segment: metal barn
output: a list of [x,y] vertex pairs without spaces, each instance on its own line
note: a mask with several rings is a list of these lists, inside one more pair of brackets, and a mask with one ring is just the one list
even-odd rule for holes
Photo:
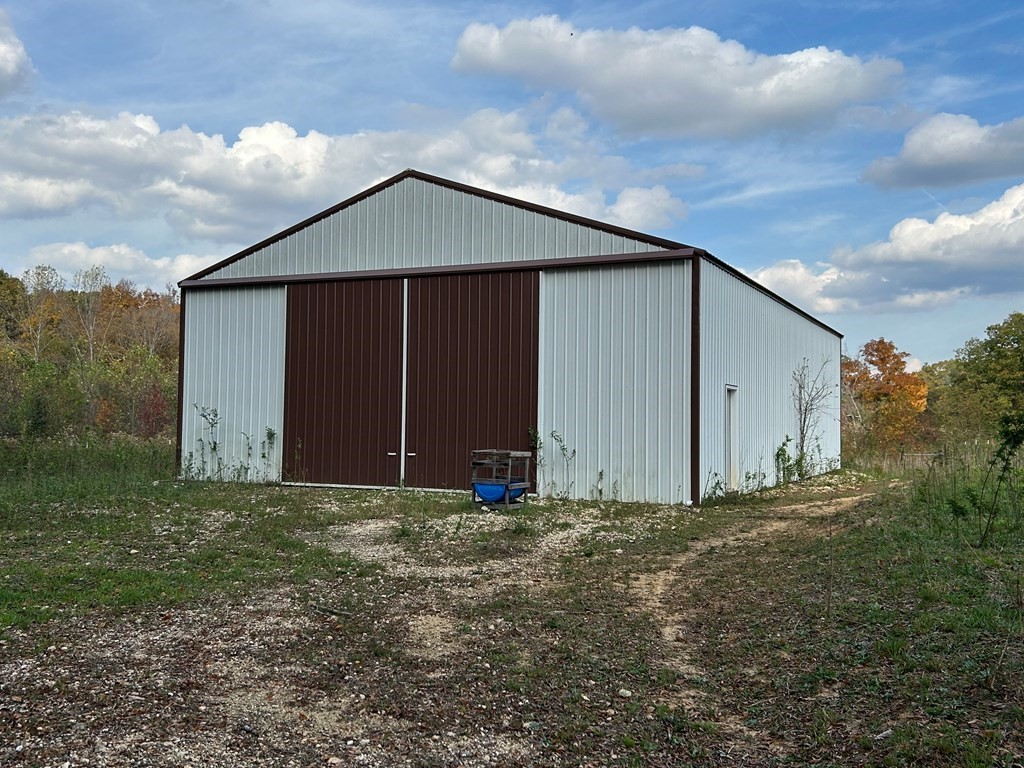
[[556,496],[697,503],[711,491],[775,482],[775,452],[797,430],[792,388],[794,371],[805,362],[828,378],[830,393],[814,436],[813,452],[822,467],[838,465],[840,334],[698,248],[587,219],[439,178],[410,169],[182,281],[179,447],[182,472],[222,479],[437,489],[467,489],[470,451],[486,447],[537,451],[537,490]]

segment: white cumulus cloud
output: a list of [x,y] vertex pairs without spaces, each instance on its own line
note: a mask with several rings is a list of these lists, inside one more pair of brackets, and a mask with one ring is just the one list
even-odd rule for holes
[[[1024,251],[1024,184],[1007,189],[1000,198],[972,213],[962,214],[942,213],[933,221],[916,218],[903,219],[890,230],[888,239],[853,250],[842,250],[834,254],[832,261],[840,266],[892,270],[920,270],[926,274],[938,270],[954,272],[973,282],[984,283],[987,274],[1011,271],[1015,273],[1014,287],[1024,290],[1024,274],[1021,270],[1021,256]],[[988,287],[999,288],[999,283]]]
[[796,259],[786,259],[752,272],[750,276],[761,284],[800,307],[814,313],[834,313],[855,308],[856,302],[850,298],[834,298],[823,295],[824,290],[832,283],[843,277],[840,271],[834,267],[826,265],[815,268],[807,265]]
[[[106,119],[75,112],[57,115],[35,114],[0,120],[0,216],[11,218],[53,217],[72,214],[84,206],[103,206],[124,219],[164,218],[179,235],[193,239],[242,244],[256,241],[405,168],[410,167],[595,218],[612,220],[633,228],[662,227],[685,215],[685,206],[654,180],[694,171],[677,163],[662,169],[635,169],[625,159],[604,153],[599,146],[579,147],[580,126],[570,130],[575,151],[552,159],[537,146],[540,139],[522,115],[489,109],[476,112],[454,125],[431,131],[404,130],[328,135],[312,130],[303,136],[280,121],[243,128],[234,142],[183,127],[163,131],[152,117],[125,113]],[[565,193],[564,186],[582,179],[585,190]]]
[[874,101],[890,92],[903,72],[899,61],[881,58],[865,59],[821,46],[775,55],[759,53],[702,27],[616,30],[580,29],[555,15],[512,21],[504,27],[480,23],[469,24],[459,39],[452,63],[456,69],[515,76],[538,88],[575,91],[592,113],[626,131],[667,136],[737,137],[779,130],[793,130],[828,122],[849,107]]
[[921,311],[950,306],[969,297],[1024,295],[1024,272],[1021,268],[1021,258],[1024,253],[1024,184],[1010,188],[998,199],[970,214],[943,213],[931,221],[911,217],[898,222],[890,231],[888,238],[859,248],[843,248],[833,253],[830,262],[811,266],[795,260],[781,261],[752,273],[753,277],[798,305],[822,313],[869,309],[883,311]]
[[33,73],[32,63],[23,44],[17,35],[6,12],[0,9],[0,98],[3,98],[12,92],[25,86]]
[[196,272],[213,261],[214,257],[185,254],[157,257],[149,256],[140,249],[124,244],[90,246],[83,242],[60,242],[35,247],[29,253],[26,267],[44,264],[54,267],[69,283],[75,273],[96,266],[102,266],[114,284],[124,278],[139,285],[161,290],[167,283],[176,283],[185,277]]
[[0,216],[23,218],[31,218],[68,210],[103,197],[103,193],[86,179],[57,179],[52,177],[27,175],[13,172],[0,172]]
[[981,180],[1024,175],[1024,117],[994,125],[981,125],[973,118],[966,115],[942,113],[929,118],[912,129],[907,135],[898,156],[881,158],[872,163],[864,174],[866,179],[885,187],[948,186]]
[[637,188],[631,187],[623,189],[608,210],[608,222],[636,229],[645,230],[666,228],[685,217],[687,212],[685,204],[673,196],[666,187],[659,185],[652,188]]

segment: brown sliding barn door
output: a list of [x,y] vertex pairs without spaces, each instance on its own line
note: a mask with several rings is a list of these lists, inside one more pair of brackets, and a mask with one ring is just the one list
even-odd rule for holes
[[285,480],[302,482],[362,485],[398,485],[400,476],[403,311],[403,281],[393,280],[362,280],[289,286],[288,294],[283,455]]
[[468,489],[470,451],[478,448],[529,449],[529,429],[536,425],[538,381],[539,272],[534,271],[414,278],[409,281],[405,483],[411,487]]

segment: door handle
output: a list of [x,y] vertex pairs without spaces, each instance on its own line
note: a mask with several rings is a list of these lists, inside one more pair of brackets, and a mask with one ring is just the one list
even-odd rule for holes
[[390,451],[386,453],[389,456],[396,456],[399,454],[396,452]]
[[414,452],[410,452],[406,454],[409,457],[415,457],[417,454]]

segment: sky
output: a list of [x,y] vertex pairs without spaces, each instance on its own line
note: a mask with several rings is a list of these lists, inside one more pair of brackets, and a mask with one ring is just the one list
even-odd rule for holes
[[887,337],[917,365],[951,358],[964,343],[1024,307],[1024,6],[1017,0],[968,3],[939,0],[868,0],[560,2],[370,2],[342,0],[17,0],[0,6],[0,269],[16,276],[41,263],[55,267],[71,284],[76,273],[99,264],[111,278],[161,289],[409,167],[414,169],[706,249],[844,334],[844,353],[855,356],[866,340]]

